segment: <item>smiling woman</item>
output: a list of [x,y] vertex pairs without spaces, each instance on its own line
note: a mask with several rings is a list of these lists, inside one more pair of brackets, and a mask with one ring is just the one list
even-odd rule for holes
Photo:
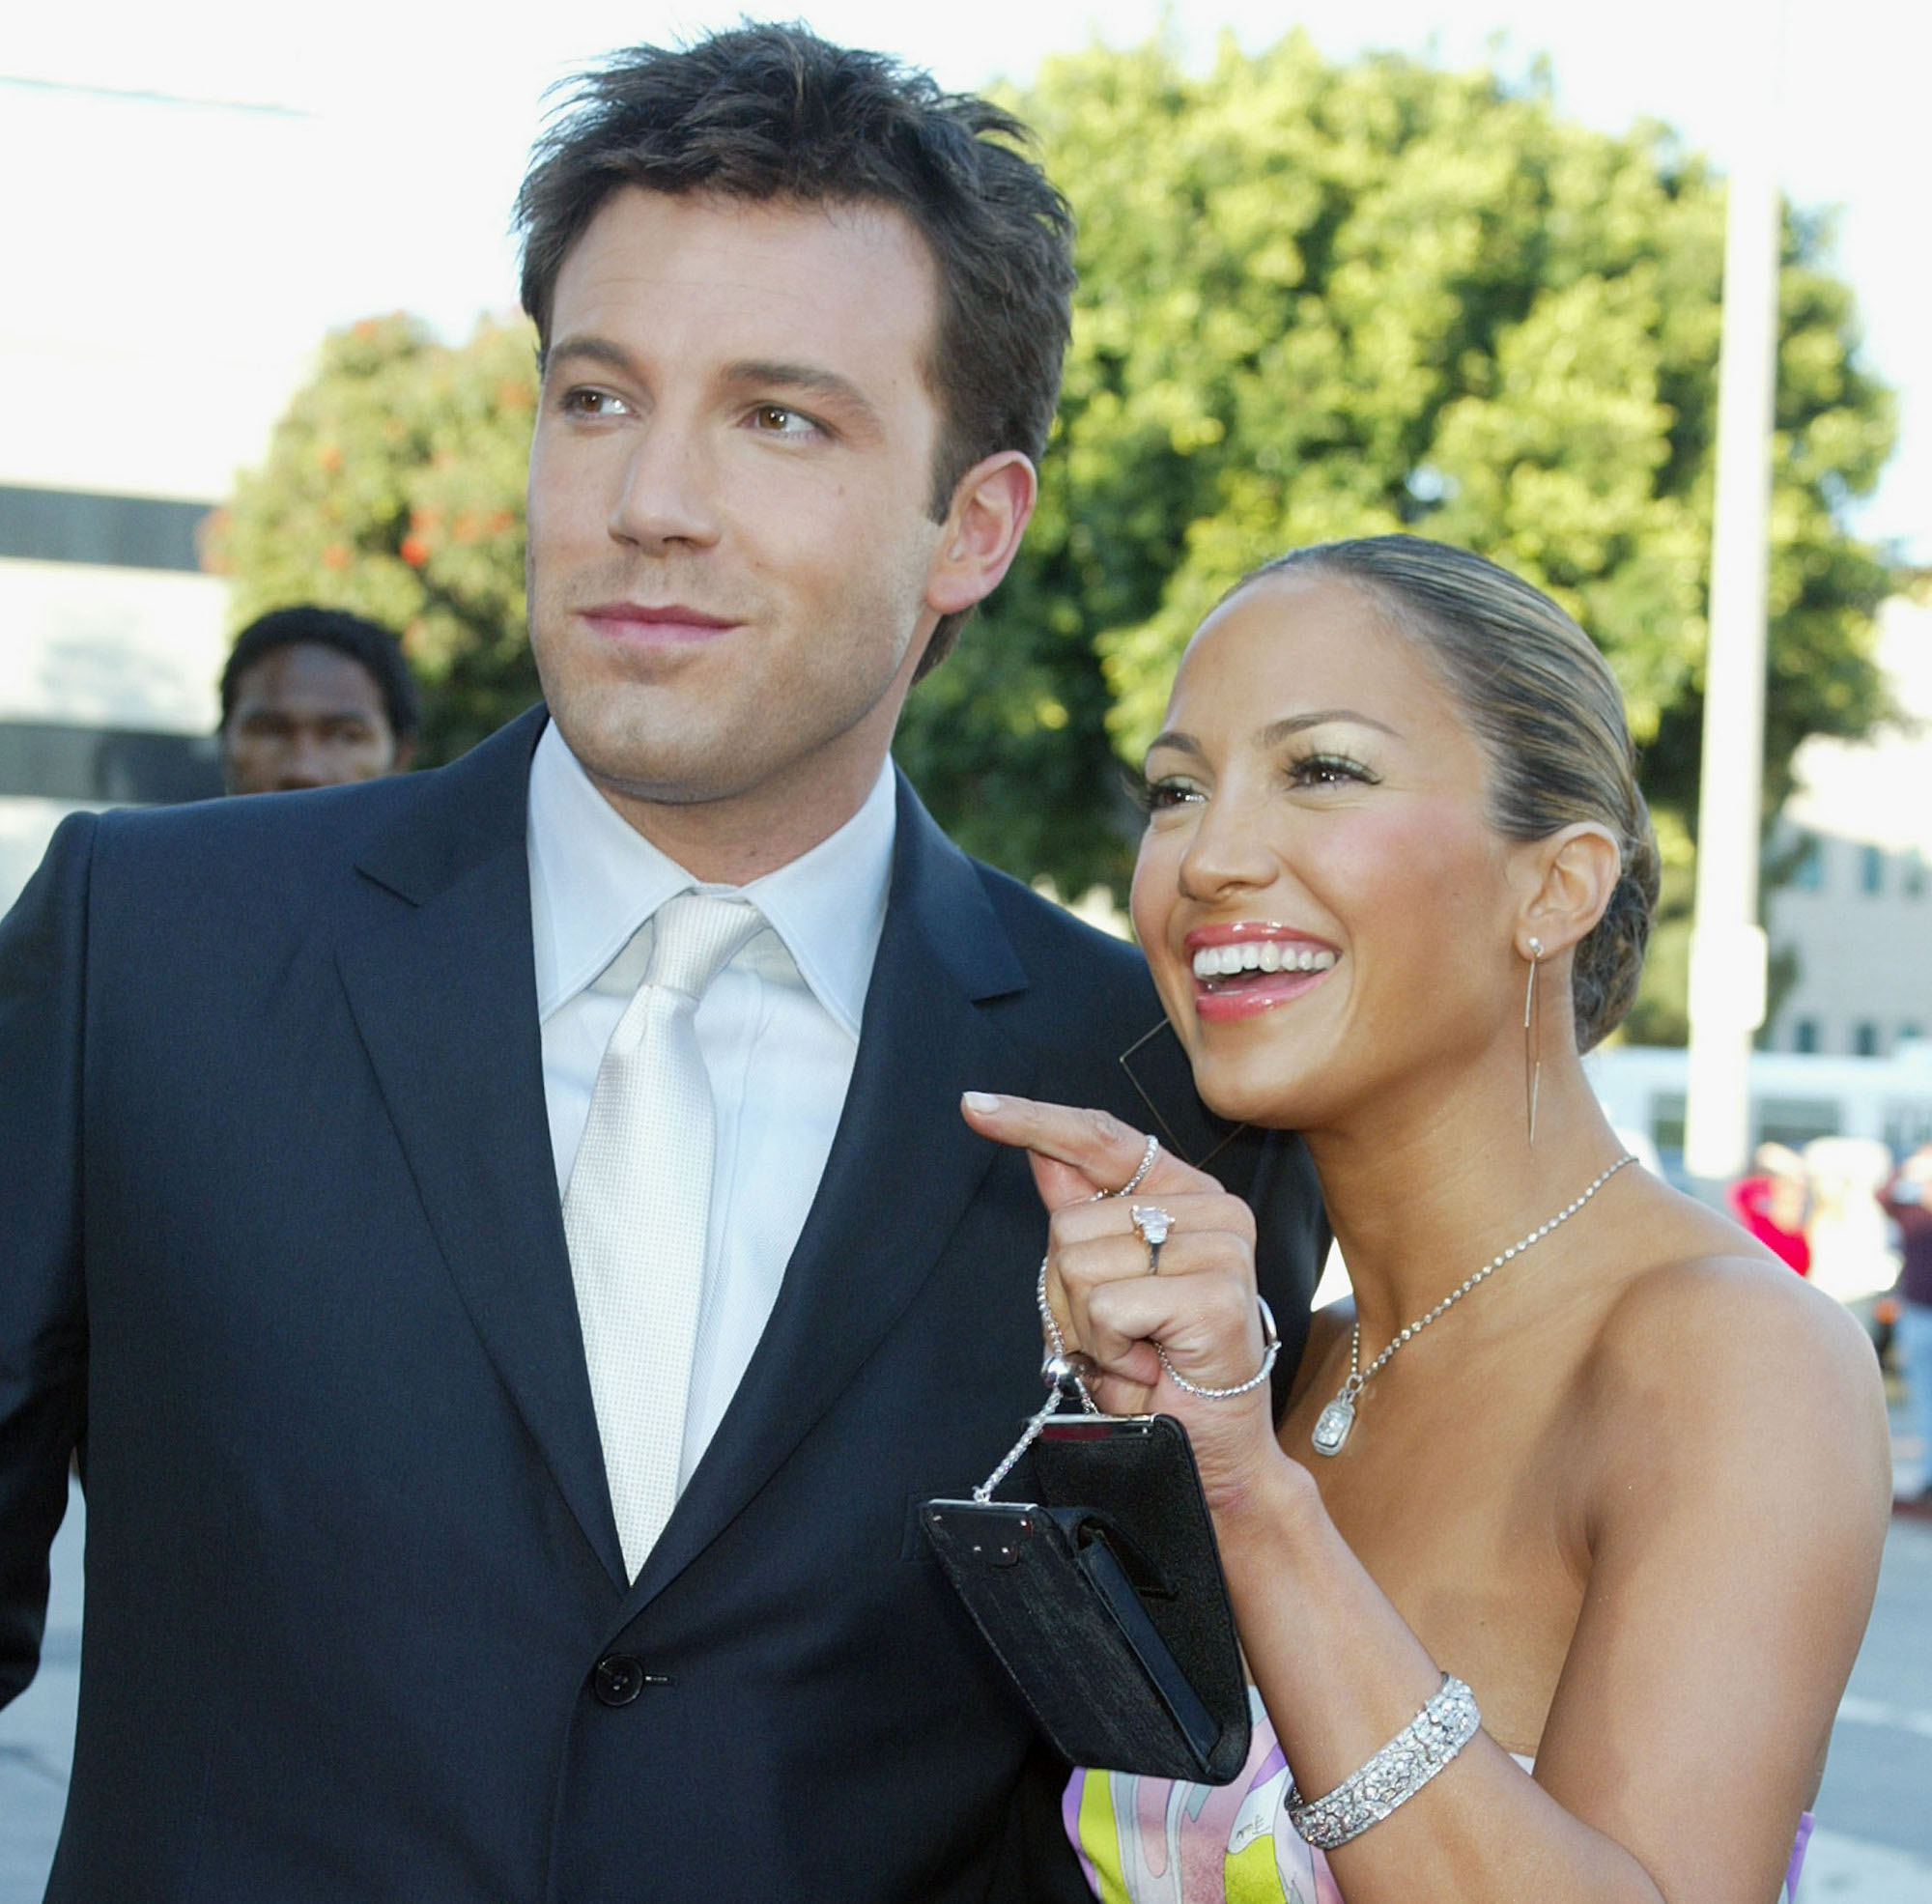
[[1140,1185],[1171,1217],[1156,1279],[1121,1206],[1089,1196],[1124,1179],[1141,1140],[1087,1114],[1009,1099],[967,1109],[977,1128],[1030,1149],[1053,1219],[1047,1289],[1067,1346],[1094,1359],[1103,1407],[1178,1415],[1193,1438],[1252,1678],[1257,1738],[1247,1768],[1225,1792],[1087,1771],[1069,1788],[1065,1818],[1100,1897],[1139,1904],[1264,1900],[1582,1900],[1761,1904],[1794,1882],[1831,1725],[1871,1603],[1890,1479],[1878,1375],[1861,1332],[1721,1219],[1634,1167],[1597,1106],[1578,1055],[1613,1028],[1633,995],[1656,893],[1656,858],[1614,680],[1587,638],[1555,605],[1490,562],[1408,536],[1304,550],[1250,577],[1208,617],[1184,655],[1147,769],[1149,822],[1134,884],[1135,924],[1204,1097],[1225,1117],[1301,1131],[1316,1161],[1355,1301],[1321,1314],[1279,1418],[1244,1383],[1262,1358],[1249,1211],[1168,1157]]

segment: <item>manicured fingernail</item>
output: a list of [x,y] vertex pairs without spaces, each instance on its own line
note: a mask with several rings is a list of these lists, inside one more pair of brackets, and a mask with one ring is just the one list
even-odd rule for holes
[[997,1112],[1003,1101],[999,1095],[970,1091],[963,1094],[962,1102],[965,1107],[976,1112],[986,1113]]

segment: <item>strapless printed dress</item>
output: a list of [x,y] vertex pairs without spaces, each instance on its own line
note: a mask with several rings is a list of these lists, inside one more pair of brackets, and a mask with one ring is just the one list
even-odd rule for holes
[[[1226,1786],[1217,1787],[1081,1769],[1075,1771],[1063,1800],[1064,1822],[1099,1904],[1344,1904],[1324,1857],[1304,1843],[1287,1822],[1284,1808],[1290,1771],[1257,1691],[1250,1688],[1255,1734],[1244,1772]],[[1779,1904],[1796,1904],[1799,1879],[1812,1820],[1807,1812],[1802,1818]]]

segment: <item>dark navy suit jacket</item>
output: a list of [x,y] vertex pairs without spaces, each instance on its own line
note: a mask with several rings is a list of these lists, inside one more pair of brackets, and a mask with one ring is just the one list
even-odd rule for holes
[[[1033,1287],[1044,1228],[1023,1159],[973,1135],[955,1108],[965,1087],[1105,1104],[1197,1154],[1217,1142],[1167,1036],[1143,1050],[1137,1086],[1117,1055],[1158,1018],[1140,960],[952,849],[902,785],[892,894],[848,1100],[818,1195],[740,1391],[639,1580],[627,1585],[603,1472],[548,1141],[535,1011],[525,835],[533,713],[446,770],[346,790],[69,820],[0,940],[0,1698],[32,1677],[71,1449],[81,1447],[89,1506],[80,1718],[69,1808],[48,1896],[65,1904],[342,1904],[347,1900],[623,1904],[634,1899],[1014,1900],[1082,1894],[1054,1825],[1057,1769],[921,1541],[916,1503],[982,1479],[1040,1395]],[[1266,1278],[1293,1365],[1322,1227],[1300,1147],[1237,1136],[1216,1166],[1269,1206]]]

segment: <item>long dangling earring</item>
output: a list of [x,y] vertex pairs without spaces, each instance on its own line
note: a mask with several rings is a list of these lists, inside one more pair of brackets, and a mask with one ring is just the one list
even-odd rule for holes
[[1523,1023],[1528,1142],[1534,1147],[1540,1081],[1540,1022],[1537,975],[1544,950],[1539,938],[1528,939],[1529,966]]

